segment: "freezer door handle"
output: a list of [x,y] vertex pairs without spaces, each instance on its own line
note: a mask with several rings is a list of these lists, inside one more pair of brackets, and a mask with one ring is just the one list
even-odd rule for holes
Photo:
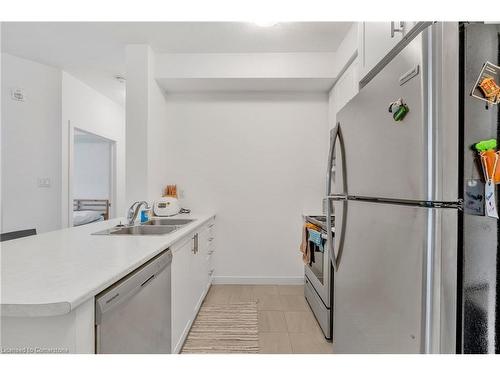
[[[339,122],[330,131],[330,144],[328,158],[327,162],[326,185],[326,196],[332,195],[332,175],[334,163],[336,160],[336,146],[338,141],[343,157],[345,153],[344,148],[343,138]],[[346,158],[342,157],[342,180],[341,184],[343,193],[347,193],[347,189],[345,175],[346,169],[344,163]]]
[[330,130],[330,143],[327,163],[326,184],[326,194],[327,196],[331,195],[332,181],[332,173],[333,165],[335,154],[335,148],[336,142],[338,135],[339,124],[336,124],[334,128]]

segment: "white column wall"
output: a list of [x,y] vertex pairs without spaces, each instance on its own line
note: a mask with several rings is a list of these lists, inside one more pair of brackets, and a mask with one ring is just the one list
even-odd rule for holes
[[169,183],[167,172],[169,161],[166,156],[165,142],[168,137],[166,117],[166,104],[164,94],[156,82],[154,74],[155,70],[155,56],[149,45],[130,45],[126,47],[127,63],[126,129],[127,133],[127,173],[126,196],[127,206],[135,201],[146,200],[150,202],[162,196],[163,187]]
[[148,109],[149,101],[148,86],[151,54],[150,47],[146,45],[128,45],[126,49],[126,150],[126,196],[125,201],[127,206],[136,201],[145,200],[148,195]]

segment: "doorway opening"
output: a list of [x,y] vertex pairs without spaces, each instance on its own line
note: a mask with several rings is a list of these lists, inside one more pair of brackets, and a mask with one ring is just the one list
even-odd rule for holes
[[70,226],[78,226],[114,218],[116,173],[115,162],[115,141],[106,138],[74,127],[72,142],[72,163],[70,163],[72,171],[70,181]]

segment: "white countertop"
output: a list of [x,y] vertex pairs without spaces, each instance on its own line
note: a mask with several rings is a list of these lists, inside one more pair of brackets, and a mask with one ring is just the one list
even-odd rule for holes
[[92,235],[92,233],[109,228],[121,222],[117,219],[49,232],[29,237],[3,242],[0,251],[1,312],[2,316],[46,316],[66,314],[88,299],[94,296],[114,283],[212,218],[214,215],[178,215],[174,218],[191,218],[196,220],[173,233],[162,235]]

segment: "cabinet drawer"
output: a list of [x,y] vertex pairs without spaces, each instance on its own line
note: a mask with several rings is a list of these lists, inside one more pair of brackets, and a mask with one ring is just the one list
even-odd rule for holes
[[206,258],[207,266],[209,273],[215,269],[215,251],[211,252],[210,251]]
[[212,237],[210,238],[215,238],[216,232],[216,228],[215,223],[213,223],[208,225],[208,232],[209,238]]
[[207,241],[208,243],[208,247],[209,251],[211,250],[215,250],[216,242],[216,241],[215,237],[208,237]]
[[216,251],[215,244],[214,244],[210,246],[209,246],[207,251],[207,255],[209,256],[213,256],[213,255]]

